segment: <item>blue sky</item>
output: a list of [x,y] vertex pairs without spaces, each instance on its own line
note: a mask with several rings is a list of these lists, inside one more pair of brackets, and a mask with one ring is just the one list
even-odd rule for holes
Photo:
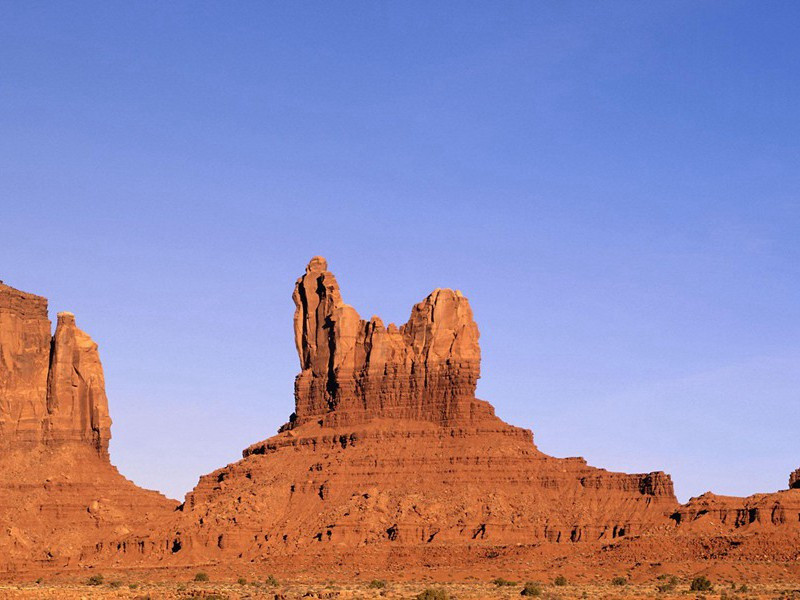
[[554,456],[585,456],[590,464],[617,470],[670,472],[681,500],[706,491],[746,494],[785,487],[789,471],[800,466],[800,73],[800,4],[789,2],[583,2],[389,2],[200,3],[164,2],[0,3],[0,280],[51,298],[51,311],[70,310],[100,345],[113,419],[112,459],[124,475],[180,498],[202,474],[238,458],[243,448],[272,434],[293,409],[293,378],[299,368],[292,339],[292,287],[311,255],[325,254],[349,301],[364,315],[403,323],[412,305],[436,287],[458,287],[469,297],[479,324],[484,360],[478,391],[506,421],[533,429],[538,447]]

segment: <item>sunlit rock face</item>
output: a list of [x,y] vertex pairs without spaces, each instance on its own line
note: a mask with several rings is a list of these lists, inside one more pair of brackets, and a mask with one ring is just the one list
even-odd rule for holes
[[328,569],[346,559],[348,565],[385,567],[402,554],[411,566],[433,559],[455,565],[471,552],[496,552],[490,548],[547,543],[570,545],[616,540],[673,524],[668,517],[677,506],[669,476],[663,473],[635,474],[613,473],[589,466],[582,458],[556,459],[537,450],[529,430],[510,425],[496,417],[490,404],[475,397],[480,361],[479,334],[467,298],[457,291],[438,289],[412,307],[409,320],[401,326],[385,325],[377,316],[365,321],[343,300],[339,285],[322,257],[313,257],[294,287],[294,330],[301,371],[296,380],[295,414],[277,435],[248,447],[242,460],[203,476],[168,529],[146,542],[156,555],[176,564],[201,560],[285,561],[286,568]]
[[293,297],[296,307],[294,318],[295,340],[302,370],[295,383],[296,412],[292,426],[315,420],[341,425],[363,422],[377,416],[430,421],[440,424],[470,423],[492,414],[490,406],[475,400],[475,390],[480,371],[479,335],[468,300],[460,292],[447,289],[437,289],[413,307],[408,322],[398,327],[393,324],[385,326],[377,315],[368,320],[361,319],[353,307],[344,302],[337,281],[322,257],[314,257],[295,285]]
[[97,344],[77,326],[72,313],[59,313],[55,333],[52,337],[46,299],[0,284],[0,558],[0,575],[75,566],[105,538],[143,529],[171,513],[176,503],[155,492],[143,490],[121,476],[108,457],[111,423]]

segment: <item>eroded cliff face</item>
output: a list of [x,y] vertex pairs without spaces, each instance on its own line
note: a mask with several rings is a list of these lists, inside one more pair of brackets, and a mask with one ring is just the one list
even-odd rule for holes
[[790,474],[789,481],[789,485],[790,489],[800,488],[800,469],[797,469]]
[[58,313],[56,332],[53,339],[47,390],[47,439],[55,443],[77,443],[89,445],[102,455],[107,457],[111,422],[105,390],[104,376],[97,345],[88,335],[76,327],[74,314],[66,312]]
[[74,314],[65,312],[59,314],[55,334],[50,336],[51,323],[48,316],[46,299],[0,284],[0,445],[31,446],[87,445],[107,457],[111,421],[109,416],[103,372],[96,345],[89,336],[76,326]]
[[0,574],[76,566],[104,537],[124,535],[149,526],[159,519],[170,515],[176,503],[155,492],[143,490],[121,476],[109,461],[110,421],[102,368],[96,345],[89,336],[76,327],[74,314],[59,313],[55,334],[51,336],[46,299],[0,284],[0,558]]
[[167,531],[136,543],[145,546],[144,552],[176,564],[200,560],[283,561],[284,568],[323,568],[342,563],[344,555],[353,568],[369,565],[385,568],[401,553],[408,556],[406,566],[434,560],[446,565],[478,548],[483,553],[514,545],[606,543],[657,529],[675,527],[669,516],[677,506],[669,476],[663,473],[634,474],[614,473],[591,467],[582,458],[556,459],[537,450],[530,431],[509,425],[495,416],[491,405],[474,397],[480,370],[479,334],[467,298],[458,292],[439,288],[413,307],[407,324],[386,327],[377,316],[365,321],[343,299],[337,283],[323,258],[315,257],[296,283],[294,329],[301,370],[295,385],[295,415],[279,434],[245,449],[243,460],[202,477]]
[[368,320],[361,319],[353,307],[344,303],[335,277],[328,271],[325,259],[316,256],[310,262],[304,275],[298,279],[293,296],[296,307],[294,319],[295,340],[302,370],[295,382],[296,411],[292,426],[318,419],[329,425],[353,424],[377,417],[426,420],[441,424],[468,423],[492,414],[490,406],[475,399],[475,390],[480,371],[479,334],[467,299],[457,291],[437,289],[414,307],[408,322],[398,328],[393,323],[386,327],[377,315]]
[[0,283],[0,445],[7,442],[38,443],[42,440],[47,410],[46,402],[49,359],[51,339],[50,323],[47,313],[47,299],[25,293]]

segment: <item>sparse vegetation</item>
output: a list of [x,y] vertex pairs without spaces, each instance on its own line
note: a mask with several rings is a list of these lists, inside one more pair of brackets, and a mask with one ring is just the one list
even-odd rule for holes
[[711,581],[705,576],[698,576],[691,581],[690,587],[690,591],[709,591],[713,588]]
[[616,576],[611,579],[611,584],[617,586],[623,586],[627,584],[628,583],[627,579],[623,576]]
[[110,582],[109,586],[113,589],[118,589],[122,587],[123,583],[124,582],[117,580],[115,580]]
[[663,583],[657,584],[656,588],[658,592],[663,593],[674,591],[679,581],[677,577],[673,576],[664,575],[660,575],[657,579],[662,581]]
[[266,578],[265,583],[268,585],[272,587],[276,587],[280,585],[277,579],[271,574]]
[[247,579],[243,577],[239,577],[236,582],[240,585],[246,585],[247,583]]
[[388,583],[384,580],[372,580],[368,585],[369,588],[374,589],[382,589],[386,587]]
[[513,581],[507,580],[501,577],[498,577],[491,582],[498,587],[512,587],[517,585],[517,582]]
[[567,585],[567,578],[562,575],[558,575],[554,580],[554,585],[559,586],[563,586]]
[[521,594],[523,596],[528,596],[537,597],[541,596],[542,592],[542,588],[540,584],[536,582],[526,582],[523,587]]
[[209,577],[207,573],[203,572],[197,572],[194,578],[195,583],[196,582],[205,582],[209,581]]
[[445,589],[441,588],[427,588],[416,596],[416,600],[450,600],[450,595]]
[[85,583],[90,586],[101,586],[104,582],[104,576],[101,574],[98,574],[90,576]]

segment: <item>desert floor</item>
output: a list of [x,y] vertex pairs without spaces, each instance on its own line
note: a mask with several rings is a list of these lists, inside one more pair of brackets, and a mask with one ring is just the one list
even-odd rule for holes
[[521,596],[524,582],[471,582],[437,584],[375,581],[350,583],[346,582],[313,583],[269,581],[216,582],[212,581],[170,582],[156,583],[104,578],[102,582],[84,583],[56,583],[0,584],[0,599],[51,599],[82,600],[115,598],[137,600],[178,599],[231,600],[258,599],[283,600],[302,598],[337,599],[390,599],[463,600],[467,599],[536,597],[547,600],[639,598],[684,599],[704,598],[741,599],[800,600],[800,584],[743,584],[727,581],[712,582],[713,588],[709,591],[690,591],[691,581],[674,578],[664,578],[648,583],[629,584],[595,583],[539,583],[538,588],[531,588],[532,596]]

